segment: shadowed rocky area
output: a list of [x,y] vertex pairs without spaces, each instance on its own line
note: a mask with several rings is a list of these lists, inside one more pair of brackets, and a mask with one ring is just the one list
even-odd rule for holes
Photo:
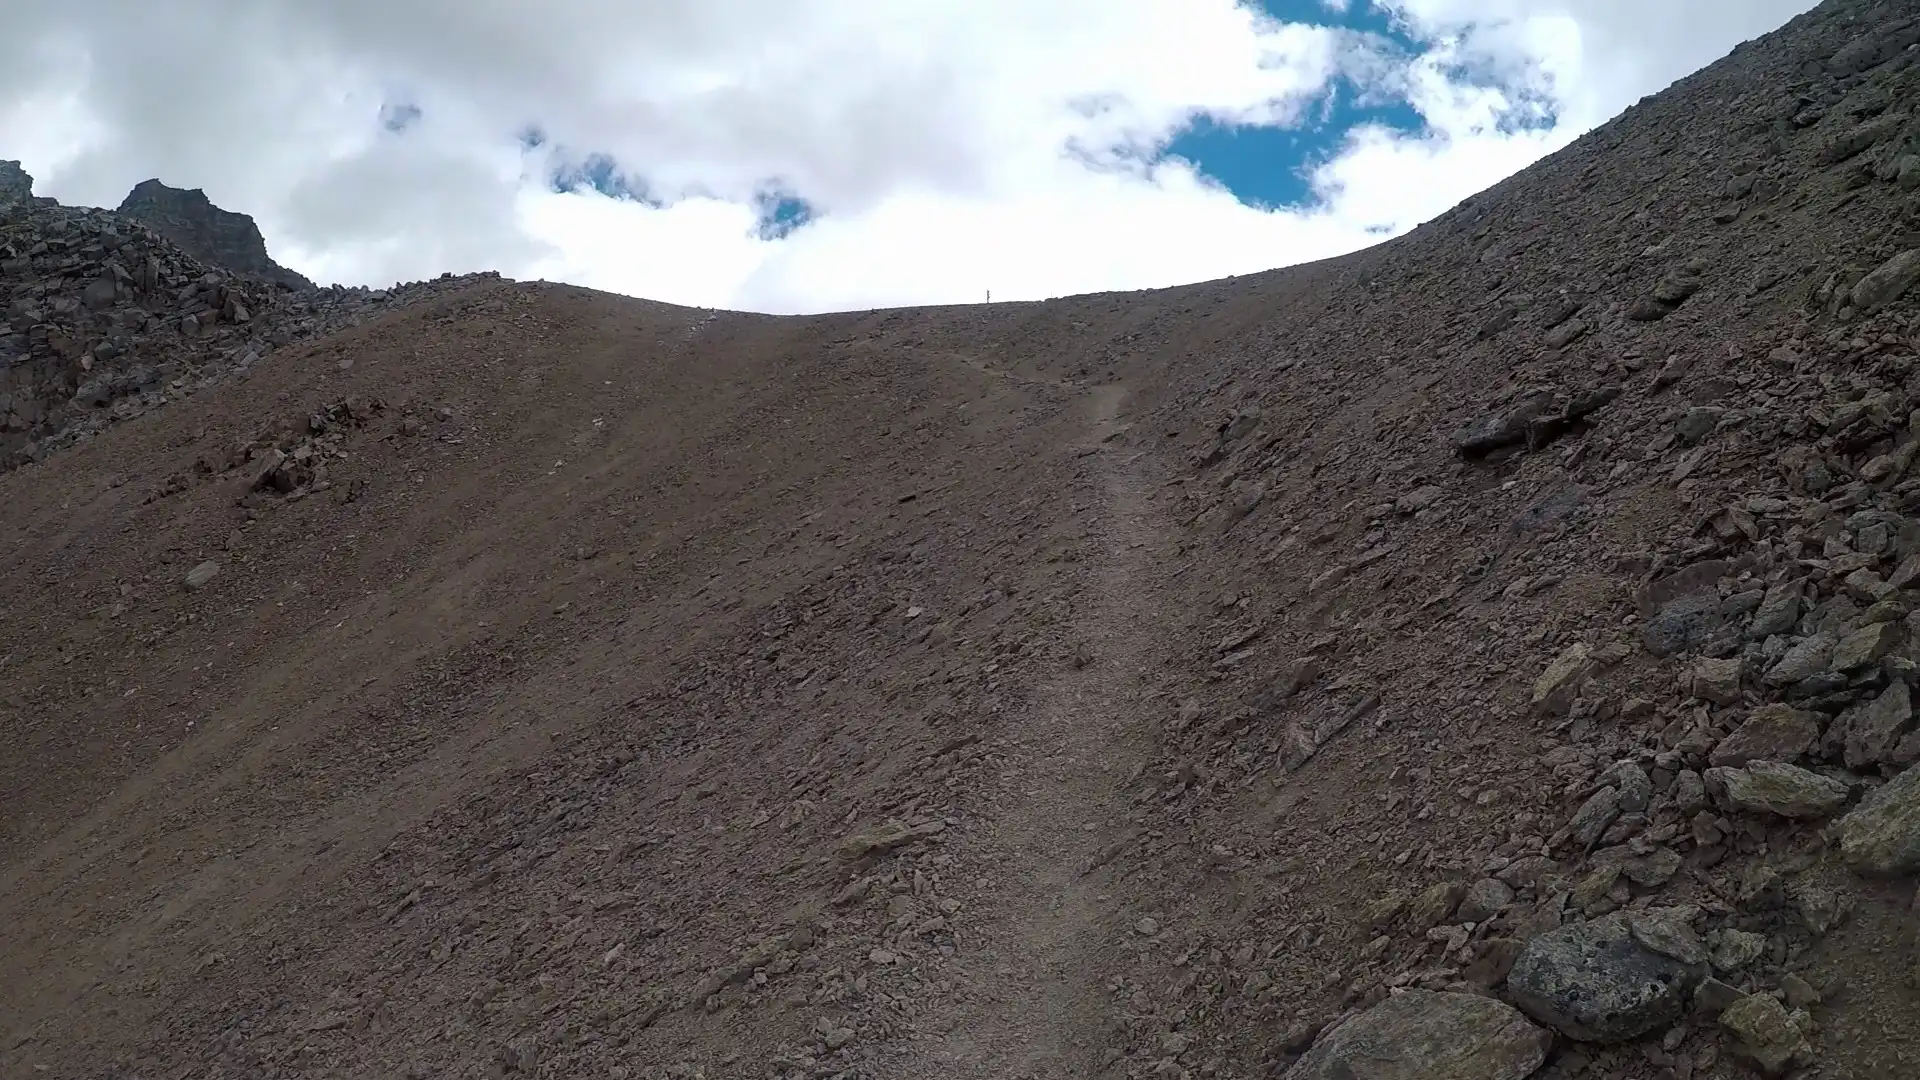
[[1920,471],[1920,9],[1832,0],[1407,236],[1352,256],[1225,282],[1051,301],[781,318],[701,311],[498,278],[448,284],[330,334],[289,342],[227,377],[0,476],[0,969],[0,1072],[39,1075],[751,1078],[1286,1077],[1292,1080],[1589,1080],[1906,1077],[1920,1071],[1920,724]]

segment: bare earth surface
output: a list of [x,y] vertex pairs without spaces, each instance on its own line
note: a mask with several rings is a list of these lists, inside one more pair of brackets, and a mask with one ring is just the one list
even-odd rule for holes
[[0,477],[0,1077],[1158,1078],[1688,1080],[1920,1076],[1920,737],[1911,696],[1920,665],[1920,8],[1832,1],[1409,236],[1337,261],[1152,293],[790,319],[691,310],[549,285],[479,280],[270,356]]

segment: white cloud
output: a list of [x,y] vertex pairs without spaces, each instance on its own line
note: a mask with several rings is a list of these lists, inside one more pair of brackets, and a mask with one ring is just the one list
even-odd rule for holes
[[[1047,295],[1172,284],[1338,254],[1408,228],[1553,149],[1637,99],[1812,5],[1810,0],[1623,0],[1389,0],[1394,13],[1432,48],[1420,57],[1395,56],[1350,33],[1272,20],[1230,0],[673,0],[620,4],[594,0],[254,0],[243,7],[212,0],[9,0],[8,33],[0,39],[0,156],[21,156],[46,195],[112,206],[134,182],[155,175],[256,215],[279,259],[317,279],[372,283],[487,267],[686,303],[788,311]],[[1146,162],[1191,117],[1282,124],[1307,121],[1332,80],[1343,76],[1412,102],[1430,127],[1424,138],[1363,128],[1313,176],[1317,205],[1271,211],[1250,208],[1179,161]],[[661,206],[551,191],[545,180],[559,148],[612,155]],[[806,197],[819,215],[782,239],[757,236],[754,197],[773,184]],[[1525,105],[1552,107],[1558,126],[1514,133],[1497,121]],[[417,104],[422,115],[399,136],[380,127],[382,105]],[[526,154],[518,137],[536,124],[548,143]]]

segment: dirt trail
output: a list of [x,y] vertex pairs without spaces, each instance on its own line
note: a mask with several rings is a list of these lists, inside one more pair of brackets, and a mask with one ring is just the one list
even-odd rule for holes
[[955,1007],[929,1018],[921,1030],[938,1033],[911,1045],[889,1075],[976,1080],[1020,1080],[1096,1074],[1101,1063],[1104,971],[1111,968],[1109,951],[1130,932],[1105,884],[1100,855],[1125,837],[1129,826],[1123,787],[1145,755],[1143,700],[1151,693],[1157,617],[1154,559],[1167,540],[1151,506],[1143,456],[1106,440],[1124,426],[1125,386],[1096,387],[1085,403],[1090,415],[1089,469],[1099,500],[1088,523],[1101,563],[1088,569],[1088,590],[1071,631],[1082,644],[1081,661],[1037,692],[1003,779],[1009,784],[1002,815],[987,829],[977,852],[998,902],[987,916],[987,937],[963,949]]

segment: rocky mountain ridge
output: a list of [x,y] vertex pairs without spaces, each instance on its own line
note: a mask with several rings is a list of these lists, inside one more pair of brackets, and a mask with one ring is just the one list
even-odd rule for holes
[[[150,180],[136,188],[120,211],[67,207],[32,194],[32,179],[14,162],[0,162],[0,299],[5,305],[0,331],[0,469],[17,467],[175,398],[196,393],[233,374],[243,375],[272,351],[492,275],[443,278],[381,290],[334,287],[320,289],[269,264],[250,218],[219,211],[197,192],[181,195]],[[214,260],[198,258],[170,237],[181,237]]]
[[250,215],[224,210],[212,204],[201,189],[173,189],[156,178],[137,183],[117,209],[118,214],[142,222],[169,239],[196,260],[250,277],[296,290],[312,290],[315,286],[309,279],[274,262],[268,255],[264,239]]

